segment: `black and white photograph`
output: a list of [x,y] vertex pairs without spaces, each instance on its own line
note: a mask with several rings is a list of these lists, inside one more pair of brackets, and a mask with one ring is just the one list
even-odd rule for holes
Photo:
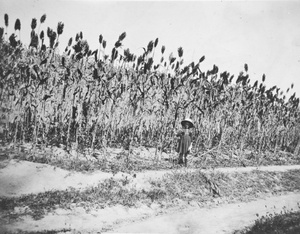
[[125,234],[300,234],[300,1],[166,1],[43,0],[0,0],[0,234]]

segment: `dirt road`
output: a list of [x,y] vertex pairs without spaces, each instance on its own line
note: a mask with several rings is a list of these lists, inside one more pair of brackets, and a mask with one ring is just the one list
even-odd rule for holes
[[293,209],[298,210],[298,204],[300,204],[300,193],[288,193],[290,194],[274,197],[270,197],[246,203],[239,203],[223,205],[222,206],[209,209],[205,208],[203,209],[197,208],[171,214],[151,218],[142,222],[133,223],[119,227],[112,231],[112,233],[153,233],[188,234],[199,234],[203,233],[208,234],[222,234],[231,233],[235,230],[243,229],[246,226],[253,224],[257,218],[256,214],[265,215],[268,213],[274,214],[274,212],[279,213],[285,209],[288,210]]
[[[300,193],[291,193],[283,195],[265,198],[247,203],[238,203],[218,206],[213,208],[202,208],[195,206],[188,208],[181,212],[177,209],[169,210],[164,215],[156,216],[161,210],[156,203],[150,206],[142,205],[138,208],[130,208],[119,205],[98,210],[91,210],[88,214],[83,208],[75,206],[70,209],[57,209],[47,214],[41,219],[35,220],[30,216],[24,216],[19,220],[13,223],[13,225],[5,224],[0,228],[0,232],[6,230],[15,231],[19,230],[28,231],[58,230],[69,229],[79,231],[82,233],[96,233],[100,230],[112,230],[111,233],[232,233],[235,229],[239,229],[252,223],[256,218],[256,214],[265,215],[267,211],[270,213],[282,211],[284,206],[287,209],[297,209],[300,202]],[[0,168],[0,197],[18,197],[26,194],[43,192],[53,190],[64,190],[70,187],[78,189],[82,189],[91,186],[111,177],[119,178],[130,177],[133,184],[141,189],[150,186],[149,179],[157,179],[162,178],[165,174],[174,172],[174,170],[164,171],[149,171],[135,174],[136,176],[124,173],[119,173],[115,175],[101,172],[87,173],[70,172],[65,170],[48,165],[23,161],[10,160],[5,166]],[[293,169],[300,169],[300,165],[295,165],[291,166],[278,166],[235,168],[220,168],[212,170],[201,170],[204,172],[217,171],[226,173],[245,172],[254,170],[273,171],[285,171]],[[193,169],[180,169],[176,172],[182,172],[193,171]],[[16,207],[14,212],[18,213],[18,210],[26,209],[26,207]]]
[[[2,196],[11,197],[24,195],[32,193],[46,192],[52,190],[64,190],[70,187],[78,189],[83,189],[87,187],[95,185],[100,182],[111,177],[118,178],[125,178],[123,177],[133,178],[132,175],[125,173],[117,173],[115,176],[110,173],[100,172],[86,173],[72,172],[52,166],[46,164],[34,163],[26,161],[9,160],[6,164],[4,168],[0,169],[0,197]],[[175,170],[149,171],[137,173],[135,178],[131,181],[141,188],[148,187],[148,179],[160,179],[167,173],[171,173],[175,171],[184,173],[190,171],[194,171],[194,169],[187,169],[186,168]],[[225,168],[202,170],[202,172],[209,172],[211,171],[228,173],[241,172],[245,172],[254,170],[271,171],[284,171],[294,169],[300,169],[300,165],[289,165],[287,166],[273,166],[251,167]]]
[[[284,195],[268,197],[245,203],[238,203],[222,205],[211,208],[192,208],[181,211],[170,211],[163,215],[156,216],[155,207],[142,207],[138,209],[130,209],[119,206],[117,207],[106,208],[100,211],[87,214],[83,209],[78,209],[71,211],[61,209],[47,215],[43,218],[39,220],[35,220],[29,217],[25,217],[22,221],[17,222],[12,225],[4,225],[2,231],[8,230],[13,231],[21,230],[35,232],[46,230],[57,230],[68,229],[75,230],[66,233],[98,233],[102,230],[109,229],[111,230],[105,233],[153,233],[176,234],[230,234],[254,223],[257,214],[261,216],[268,214],[280,213],[285,210],[299,210],[300,197],[300,193],[288,193]],[[143,221],[140,219],[143,217],[148,218]]]

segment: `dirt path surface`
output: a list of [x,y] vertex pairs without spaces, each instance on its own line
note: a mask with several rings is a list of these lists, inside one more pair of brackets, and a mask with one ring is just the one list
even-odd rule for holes
[[[115,176],[110,173],[100,172],[86,173],[72,172],[52,166],[46,164],[34,163],[26,161],[21,161],[11,160],[6,162],[1,162],[2,164],[0,171],[0,196],[14,197],[32,193],[36,193],[54,190],[64,190],[70,187],[78,189],[83,189],[87,187],[95,185],[104,180],[112,177],[117,178],[128,177],[133,178],[132,175],[125,173],[117,173]],[[167,173],[171,173],[175,171],[183,172],[184,173],[188,171],[194,171],[194,169],[173,169],[175,170],[153,171],[149,171],[137,173],[135,178],[132,180],[136,187],[143,188],[149,186],[148,182],[150,178],[153,180],[161,178]],[[291,165],[287,166],[272,166],[252,167],[230,168],[222,168],[202,170],[204,172],[213,172],[211,171],[228,173],[241,172],[246,172],[254,170],[273,171],[284,171],[294,169],[300,169],[300,165]]]
[[39,220],[34,220],[31,216],[23,217],[21,221],[15,222],[11,225],[3,225],[0,229],[0,233],[4,233],[7,231],[17,232],[18,230],[34,232],[40,232],[44,230],[61,230],[66,229],[75,230],[66,233],[104,233],[103,230],[111,230],[106,233],[136,233],[193,234],[205,233],[206,234],[228,234],[252,224],[257,218],[256,213],[260,216],[264,215],[268,212],[272,214],[291,209],[297,210],[300,199],[300,193],[288,193],[283,195],[269,197],[246,203],[237,203],[217,206],[212,208],[204,208],[194,207],[183,210],[173,209],[162,215],[158,215],[159,208],[153,206],[149,207],[145,205],[139,208],[128,208],[121,206],[108,207],[101,210],[86,213],[84,209],[78,207],[72,210],[58,209]]
[[5,196],[10,197],[15,196],[19,196],[32,193],[38,193],[53,190],[64,190],[68,188],[68,187],[79,188],[90,186],[99,182],[100,181],[111,177],[111,174],[102,172],[87,174],[76,172],[71,172],[52,166],[45,164],[35,163],[26,161],[22,161],[10,160],[5,167],[0,170],[0,196]]
[[111,232],[118,233],[164,233],[181,234],[185,233],[194,234],[192,233],[219,234],[232,233],[233,231],[242,229],[246,226],[253,224],[257,218],[256,214],[265,215],[268,213],[274,214],[274,212],[279,213],[285,209],[288,210],[293,209],[298,211],[298,203],[300,203],[300,193],[281,195],[283,196],[270,197],[246,203],[239,203],[223,205],[222,206],[208,209],[207,208],[201,209],[196,208],[171,214],[151,218],[142,222],[133,223],[119,227]]
[[[31,216],[25,216],[11,224],[3,223],[0,226],[0,233],[5,233],[6,230],[15,231],[20,230],[34,232],[46,230],[58,230],[67,229],[76,230],[76,233],[96,233],[105,230],[114,230],[110,233],[231,233],[235,230],[251,224],[257,218],[255,214],[264,215],[268,212],[270,213],[282,211],[284,206],[287,209],[297,209],[300,202],[300,193],[290,193],[280,196],[268,197],[247,203],[238,203],[218,206],[213,208],[201,208],[196,205],[187,207],[183,210],[179,211],[179,207],[166,211],[162,211],[159,205],[154,203],[150,206],[142,205],[137,208],[130,208],[119,205],[96,210],[92,209],[88,212],[75,204],[69,209],[64,209],[58,208],[38,220],[34,220]],[[83,189],[95,185],[100,182],[111,177],[118,178],[131,177],[129,186],[133,185],[137,188],[145,188],[150,185],[149,180],[153,180],[161,178],[167,173],[172,173],[176,171],[184,173],[195,170],[182,168],[182,169],[159,171],[149,171],[138,173],[134,176],[126,173],[119,173],[115,175],[102,172],[86,173],[72,172],[55,167],[49,165],[25,161],[9,160],[11,161],[2,161],[0,167],[0,197],[16,197],[27,194],[36,193],[54,190],[64,190],[70,187],[78,189]],[[222,172],[226,173],[245,172],[254,170],[273,171],[278,171],[280,172],[295,169],[300,169],[300,165],[285,166],[248,167],[238,168],[224,168],[200,170],[204,172]],[[14,213],[22,212],[28,207],[16,207]]]

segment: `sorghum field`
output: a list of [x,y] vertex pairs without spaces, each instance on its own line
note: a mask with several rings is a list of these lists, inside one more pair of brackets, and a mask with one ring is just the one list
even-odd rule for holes
[[[0,29],[1,43],[1,65],[0,69],[1,79],[1,129],[2,143],[32,142],[36,144],[58,145],[63,144],[67,149],[73,145],[78,149],[117,146],[128,148],[133,145],[153,146],[163,150],[172,148],[174,129],[186,115],[195,121],[196,127],[194,140],[197,154],[216,147],[224,152],[249,150],[253,152],[273,152],[282,151],[298,154],[300,145],[299,134],[299,98],[292,94],[289,99],[285,98],[286,93],[275,86],[266,88],[264,75],[251,86],[247,63],[236,78],[227,71],[220,71],[216,65],[209,71],[201,71],[201,63],[205,60],[205,56],[183,67],[183,48],[178,48],[177,54],[164,55],[165,46],[159,46],[159,39],[151,40],[141,55],[133,55],[122,44],[126,35],[125,31],[119,36],[110,54],[105,51],[106,41],[100,33],[99,38],[99,48],[90,48],[81,31],[71,39],[61,55],[56,52],[60,37],[63,36],[64,23],[59,22],[56,29],[39,30],[46,20],[46,14],[40,20],[32,19],[31,44],[27,47],[18,39],[21,28],[20,20],[16,20],[13,31],[9,25],[9,17],[5,14],[5,27]],[[161,53],[161,61],[155,65],[153,58],[154,53]]]
[[[153,170],[174,167],[172,163],[160,159],[162,154],[175,155],[176,142],[175,135],[183,118],[190,117],[196,125],[193,131],[193,147],[188,166],[192,168],[250,166],[300,164],[300,120],[299,99],[293,91],[293,83],[287,91],[275,86],[267,88],[264,75],[252,83],[248,74],[248,65],[244,63],[244,70],[237,75],[219,70],[217,64],[205,72],[200,65],[206,60],[204,55],[198,60],[186,65],[184,61],[184,49],[180,47],[175,53],[165,54],[165,45],[160,45],[159,39],[155,38],[145,45],[143,54],[132,54],[125,44],[126,32],[120,34],[111,51],[107,52],[105,36],[99,34],[99,48],[91,48],[80,31],[70,39],[63,52],[59,53],[58,48],[64,29],[64,22],[58,22],[57,28],[53,29],[45,26],[46,14],[39,19],[33,18],[31,23],[30,44],[25,46],[20,39],[21,25],[19,18],[13,23],[7,14],[4,14],[5,25],[0,28],[0,121],[1,157],[13,157],[23,160],[52,165],[69,170],[86,171],[102,170],[106,172],[131,171],[146,169]],[[155,162],[144,160],[135,160],[141,148],[151,149],[156,158]],[[60,148],[69,156],[60,161],[51,156],[52,147]],[[16,200],[6,198],[1,203],[5,209],[14,209],[5,204],[15,204]],[[107,156],[111,149],[119,150],[115,161],[111,161]],[[154,196],[154,200],[166,196],[159,193]],[[158,62],[154,57],[158,54],[162,57]],[[76,192],[72,191],[67,197],[72,197]],[[130,193],[126,199],[125,206],[131,196]],[[24,197],[28,203],[32,198]],[[86,161],[77,156],[82,154]]]

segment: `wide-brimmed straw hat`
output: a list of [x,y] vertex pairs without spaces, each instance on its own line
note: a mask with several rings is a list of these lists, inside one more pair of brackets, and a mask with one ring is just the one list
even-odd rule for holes
[[190,118],[186,118],[182,121],[181,122],[182,127],[185,123],[188,123],[189,124],[189,128],[193,128],[194,127],[194,123],[193,122]]

